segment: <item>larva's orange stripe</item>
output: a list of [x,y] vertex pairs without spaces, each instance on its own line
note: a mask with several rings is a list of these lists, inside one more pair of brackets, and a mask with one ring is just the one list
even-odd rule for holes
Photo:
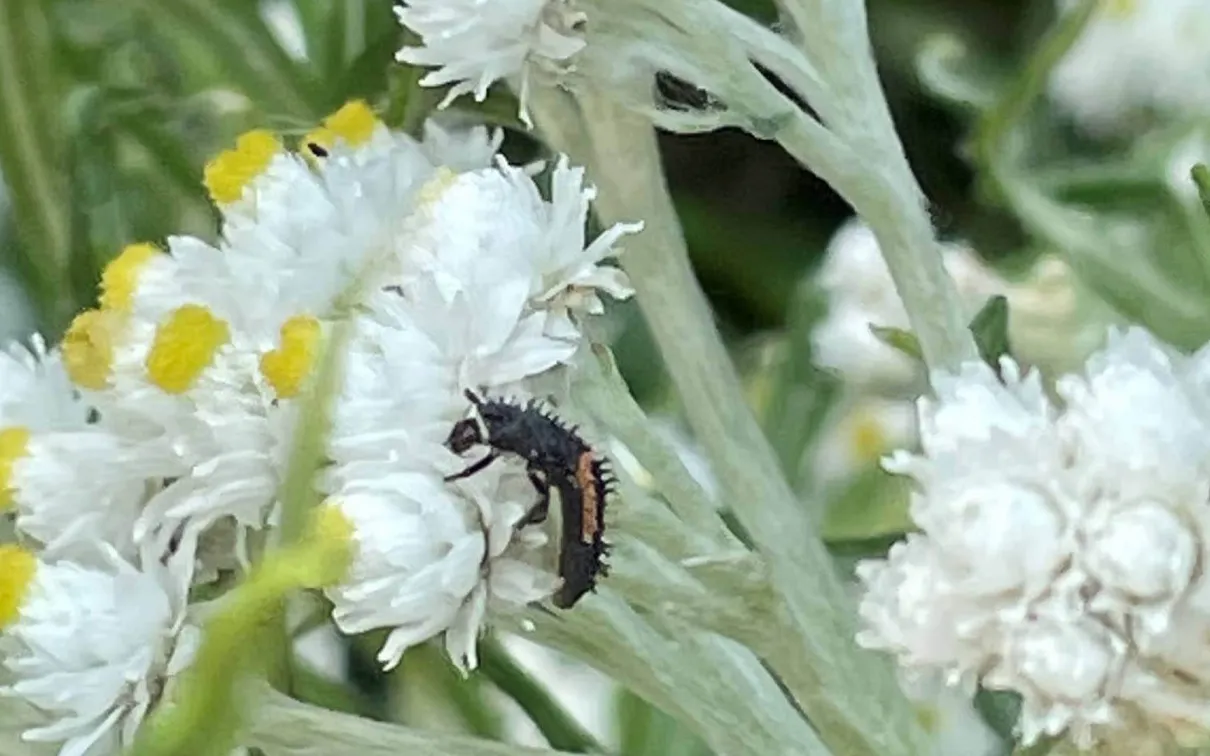
[[581,523],[581,542],[586,545],[591,545],[597,533],[597,527],[599,500],[594,473],[592,465],[593,459],[591,452],[583,452],[577,462],[576,479],[580,489]]

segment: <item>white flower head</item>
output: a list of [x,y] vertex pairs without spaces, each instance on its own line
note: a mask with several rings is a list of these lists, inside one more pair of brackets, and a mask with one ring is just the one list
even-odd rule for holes
[[399,61],[436,69],[420,80],[423,86],[454,84],[441,104],[443,108],[462,94],[471,93],[477,101],[483,101],[492,83],[504,79],[517,79],[519,83],[520,115],[528,124],[527,97],[530,77],[535,69],[556,72],[566,69],[572,59],[585,45],[580,29],[585,15],[574,10],[572,0],[407,0],[395,9],[400,23],[420,36],[421,47],[403,47],[396,55]]
[[1023,378],[1012,360],[1002,360],[998,376],[983,364],[967,365],[958,375],[935,377],[937,398],[920,402],[921,453],[898,452],[886,461],[887,468],[915,479],[911,516],[921,531],[892,549],[888,559],[865,563],[858,570],[868,589],[861,605],[863,644],[895,653],[907,669],[1019,692],[1025,700],[1018,729],[1027,743],[1045,734],[1065,735],[1083,747],[1135,726],[1140,711],[1147,726],[1165,730],[1179,719],[1203,721],[1210,708],[1191,703],[1190,686],[1210,683],[1210,669],[1190,640],[1210,627],[1209,590],[1200,568],[1210,556],[1210,408],[1205,355],[1186,358],[1139,329],[1111,333],[1104,348],[1089,359],[1082,374],[1063,377],[1056,388],[1064,402],[1058,407],[1042,391],[1036,375]]
[[0,693],[22,699],[46,715],[44,724],[24,731],[24,740],[60,744],[60,756],[109,756],[129,747],[143,718],[163,697],[166,685],[193,657],[199,630],[186,619],[186,603],[193,565],[193,554],[186,548],[161,560],[159,553],[146,552],[132,564],[102,544],[90,561],[44,561],[13,547],[4,547],[5,574],[20,600],[2,638],[5,665],[12,681]]
[[503,129],[489,130],[483,125],[462,125],[440,113],[425,120],[422,147],[435,165],[448,167],[458,172],[487,168],[493,165],[504,139]]
[[509,384],[569,361],[582,338],[573,316],[600,312],[603,308],[596,292],[602,290],[620,298],[631,294],[626,277],[619,269],[599,264],[604,258],[615,253],[614,244],[621,235],[639,230],[638,224],[617,224],[586,246],[584,230],[592,191],[582,186],[582,171],[570,168],[562,158],[554,172],[551,200],[544,199],[529,174],[498,159],[493,168],[436,178],[431,184],[433,198],[422,205],[411,239],[401,290],[414,322],[456,366],[460,388]]
[[[1210,108],[1210,18],[1210,8],[1198,0],[1131,0],[1103,4],[1050,78],[1050,93],[1057,103],[1092,133],[1109,133],[1122,130],[1150,110],[1162,115],[1193,116],[1204,115]],[[1059,11],[1068,12],[1075,6],[1074,0],[1058,0]]]
[[[372,487],[368,485],[336,492],[331,500],[354,525],[355,560],[344,583],[327,591],[335,606],[333,619],[344,632],[356,633],[375,628],[391,629],[378,658],[388,669],[397,665],[406,648],[443,633],[450,656],[463,669],[477,666],[475,647],[490,601],[519,607],[550,595],[556,587],[555,577],[511,555],[516,550],[526,551],[535,545],[530,535],[515,542],[514,529],[529,508],[500,488],[502,465],[467,480],[452,490],[436,474],[402,472],[378,479]],[[525,491],[513,484],[515,494]]]
[[[633,292],[626,274],[617,267],[598,265],[603,259],[617,254],[616,244],[624,235],[638,233],[644,228],[641,222],[615,224],[586,246],[584,242],[584,232],[589,214],[589,205],[596,196],[596,188],[584,186],[584,168],[570,166],[567,156],[560,156],[552,175],[551,200],[535,207],[545,220],[545,237],[537,263],[537,272],[540,280],[538,300],[556,311],[600,314],[605,310],[596,292],[601,290],[618,300],[627,299]],[[533,183],[525,180],[512,168],[512,182],[529,190]]]
[[50,553],[68,556],[95,549],[98,539],[128,559],[136,556],[135,525],[149,499],[159,487],[157,481],[188,474],[188,467],[177,455],[157,444],[134,444],[100,424],[85,429],[32,435],[23,456],[13,464],[10,485],[17,513],[16,524],[18,531],[36,540]]
[[30,338],[29,347],[19,344],[12,344],[0,352],[0,427],[22,427],[32,432],[82,428],[87,424],[91,408],[72,383],[64,367],[61,353],[56,349],[48,350],[40,336]]

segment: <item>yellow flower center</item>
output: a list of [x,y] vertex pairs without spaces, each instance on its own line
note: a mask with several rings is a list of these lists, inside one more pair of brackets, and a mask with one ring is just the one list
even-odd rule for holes
[[321,335],[320,324],[313,316],[300,315],[288,319],[280,329],[281,346],[262,355],[260,359],[260,371],[274,389],[279,398],[291,398],[297,396],[316,359]]
[[245,187],[264,171],[274,156],[283,150],[282,144],[272,132],[265,130],[253,130],[240,136],[237,140],[235,149],[223,152],[206,165],[204,171],[204,183],[215,203],[224,204],[234,202],[242,198]]
[[12,487],[12,479],[13,469],[17,461],[27,454],[28,444],[30,437],[30,429],[20,426],[0,428],[0,510],[6,510],[11,508],[13,504],[14,491]]
[[64,366],[69,376],[77,386],[94,390],[105,389],[112,369],[115,330],[121,324],[116,312],[101,310],[89,310],[81,313],[74,318],[63,337],[61,347]]
[[32,552],[12,544],[0,545],[0,628],[8,627],[18,618],[20,610],[35,576],[37,565],[36,559]]
[[876,461],[884,452],[889,441],[886,431],[876,414],[871,412],[861,411],[855,419],[854,423],[849,432],[849,441],[850,449],[855,459],[862,463],[871,463]]
[[162,253],[153,244],[141,243],[126,246],[121,253],[106,266],[101,278],[101,288],[100,303],[102,308],[126,312],[130,310],[140,273],[147,263]]
[[939,729],[941,722],[941,717],[937,707],[929,705],[921,705],[914,707],[917,721],[926,732],[934,733]]
[[349,145],[358,146],[369,141],[379,121],[365,100],[354,100],[347,103],[334,113],[325,118],[322,126],[309,133],[304,139],[304,144],[315,144],[327,148],[333,146],[338,138],[344,139]]
[[230,333],[227,323],[214,315],[202,305],[186,305],[177,309],[159,324],[146,363],[149,379],[167,393],[178,394],[188,390],[206,367],[210,365],[217,350],[228,342]]

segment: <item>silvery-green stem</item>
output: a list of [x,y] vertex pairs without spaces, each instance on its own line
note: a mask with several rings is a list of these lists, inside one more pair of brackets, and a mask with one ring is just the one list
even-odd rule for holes
[[849,600],[806,513],[783,476],[775,456],[746,403],[737,374],[713,322],[712,312],[695,278],[674,207],[666,189],[654,130],[648,121],[589,91],[578,92],[579,109],[560,92],[548,90],[536,97],[531,107],[546,136],[589,168],[600,193],[596,208],[604,224],[642,218],[646,230],[628,241],[621,259],[636,288],[638,301],[685,406],[691,425],[714,465],[729,504],[769,560],[774,581],[797,637],[787,639],[780,658],[768,658],[833,752],[863,756],[922,753],[922,736],[885,660],[860,652],[853,643],[855,625]]
[[944,267],[927,209],[927,203],[907,161],[879,82],[867,31],[864,4],[859,0],[778,0],[780,10],[793,27],[791,33],[829,86],[828,96],[833,100],[826,109],[828,130],[846,146],[848,166],[819,158],[818,125],[812,117],[766,87],[761,93],[754,88],[744,94],[760,102],[759,109],[781,113],[785,122],[773,137],[799,161],[816,171],[849,201],[874,232],[930,369],[950,370],[979,356],[955,285]]
[[274,690],[263,689],[249,727],[242,737],[243,744],[257,748],[268,756],[349,753],[361,756],[397,756],[402,753],[411,756],[557,756],[565,752],[511,745],[451,734],[430,732],[371,720],[310,705],[290,698]]

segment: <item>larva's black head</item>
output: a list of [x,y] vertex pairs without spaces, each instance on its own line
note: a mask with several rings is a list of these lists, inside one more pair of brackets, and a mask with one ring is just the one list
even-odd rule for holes
[[[476,445],[485,443],[486,439],[483,426],[477,418],[472,417],[458,421],[451,430],[445,442],[445,447],[460,455]],[[468,388],[462,394],[477,408],[481,407],[484,401]]]
[[444,445],[453,452],[460,455],[475,445],[484,443],[481,427],[477,419],[473,418],[466,418],[455,423]]

